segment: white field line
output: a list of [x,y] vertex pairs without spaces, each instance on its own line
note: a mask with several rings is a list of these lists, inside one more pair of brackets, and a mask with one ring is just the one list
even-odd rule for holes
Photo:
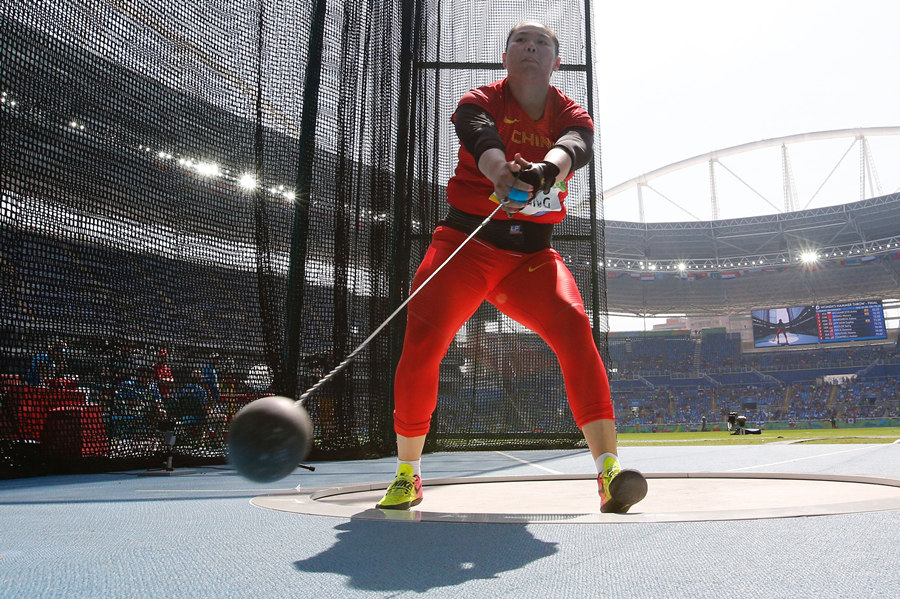
[[564,473],[543,466],[523,459],[509,454],[501,451],[494,451],[498,454],[513,460],[536,468],[544,471],[551,474],[562,474]]
[[725,472],[735,472],[784,464],[813,459],[857,451],[878,449],[880,446],[870,446],[866,446],[838,451],[797,458],[764,464],[762,464],[727,470]]

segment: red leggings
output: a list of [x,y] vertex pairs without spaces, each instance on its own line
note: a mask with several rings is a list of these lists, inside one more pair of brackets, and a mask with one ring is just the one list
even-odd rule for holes
[[[503,251],[477,238],[470,241],[428,284],[408,305],[408,317],[403,350],[396,372],[394,421],[396,433],[406,437],[415,437],[427,434],[437,402],[440,363],[455,335],[485,299],[506,315],[540,335],[556,354],[561,367],[570,408],[579,428],[598,419],[614,419],[607,374],[593,340],[591,328],[580,293],[570,272],[557,252],[551,248],[527,255]],[[432,242],[413,280],[414,290],[467,238],[466,234],[447,227],[437,227]]]

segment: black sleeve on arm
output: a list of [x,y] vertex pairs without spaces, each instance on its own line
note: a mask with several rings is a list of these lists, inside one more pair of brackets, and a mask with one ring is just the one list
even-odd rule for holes
[[465,103],[458,106],[453,118],[456,132],[464,148],[473,155],[477,166],[481,156],[487,149],[496,148],[505,152],[505,147],[500,136],[493,118],[484,108],[471,103]]
[[571,173],[585,165],[590,161],[593,150],[593,133],[589,128],[576,126],[565,129],[553,147],[557,147],[567,152],[572,160]]

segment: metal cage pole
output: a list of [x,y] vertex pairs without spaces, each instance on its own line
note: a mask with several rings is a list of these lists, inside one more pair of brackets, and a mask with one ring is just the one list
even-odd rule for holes
[[325,19],[327,7],[327,0],[316,0],[311,21],[308,61],[305,75],[299,148],[299,161],[296,178],[296,196],[294,208],[285,315],[284,367],[282,380],[276,382],[277,388],[281,394],[291,397],[296,394],[298,382],[301,332],[306,266],[312,171],[316,145],[315,136],[318,113],[318,99],[320,86]]
[[[598,177],[601,191],[600,200],[602,202],[602,157],[595,154],[589,165],[589,209],[590,227],[591,289],[592,326],[594,338],[605,364],[610,364],[607,336],[608,324],[605,331],[601,326],[601,320],[606,310],[606,301],[600,301],[606,295],[605,278],[602,288],[600,282],[600,275],[606,272],[605,247],[602,243],[602,223],[598,222],[597,191]],[[592,38],[592,0],[584,0],[585,22],[585,72],[587,91],[587,112],[594,116],[594,88]],[[603,146],[599,133],[599,127],[595,118],[595,129],[597,133],[598,145]]]

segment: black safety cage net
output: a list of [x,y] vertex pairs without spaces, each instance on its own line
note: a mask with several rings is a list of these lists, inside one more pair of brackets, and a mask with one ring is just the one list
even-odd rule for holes
[[[0,478],[47,473],[225,463],[228,422],[243,405],[266,394],[298,397],[351,353],[408,295],[410,279],[446,206],[444,189],[455,165],[458,142],[449,119],[462,93],[505,76],[500,61],[509,28],[524,18],[537,19],[556,29],[563,66],[552,82],[590,111],[592,98],[589,2],[478,1],[172,0],[20,0],[0,8],[0,244],[2,335],[0,342]],[[582,442],[569,410],[557,360],[541,339],[485,304],[457,335],[443,363],[429,450],[571,447]],[[405,314],[400,314],[352,362],[306,401],[316,432],[311,460],[377,457],[394,453],[392,376],[402,345]],[[598,125],[594,164],[579,171],[570,186],[570,216],[555,229],[554,243],[575,275],[594,325],[598,348],[607,356],[601,208]]]

